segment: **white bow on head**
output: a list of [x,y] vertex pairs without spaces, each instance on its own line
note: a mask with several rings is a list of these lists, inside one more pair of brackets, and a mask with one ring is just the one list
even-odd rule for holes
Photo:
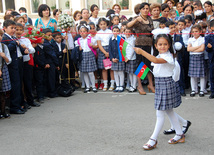
[[113,14],[109,15],[113,18],[113,17],[118,16],[119,18],[119,14]]
[[85,24],[84,24],[82,25],[81,25],[80,29],[84,28],[88,28],[86,29],[90,30],[90,26]]
[[159,34],[167,34],[167,36],[170,32],[169,28],[166,28],[162,29],[158,28],[156,29],[151,32],[154,36],[154,39],[156,39]]

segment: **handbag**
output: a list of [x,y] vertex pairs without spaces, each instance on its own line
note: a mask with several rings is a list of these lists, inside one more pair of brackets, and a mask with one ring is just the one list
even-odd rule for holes
[[107,69],[105,70],[111,69],[112,63],[109,58],[105,58],[107,59],[103,59],[104,68]]

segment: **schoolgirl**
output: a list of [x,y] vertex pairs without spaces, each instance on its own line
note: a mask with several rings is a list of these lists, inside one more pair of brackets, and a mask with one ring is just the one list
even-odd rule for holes
[[124,77],[125,63],[124,61],[120,62],[119,60],[119,56],[117,42],[117,35],[119,35],[120,31],[119,27],[117,26],[113,26],[112,30],[113,32],[113,36],[110,38],[109,43],[109,52],[110,60],[112,61],[112,65],[111,70],[114,71],[114,76],[116,84],[116,90],[115,88],[114,92],[123,92],[124,90],[123,85],[124,87]]
[[[8,92],[9,91],[11,90],[11,85],[10,80],[9,73],[7,65],[11,63],[12,59],[11,59],[9,51],[6,45],[0,43],[0,77],[2,78],[2,85],[0,89],[0,98],[1,106],[0,111],[1,109],[0,115],[0,119],[3,118],[7,118],[11,116],[7,113],[6,112],[5,108],[6,100]],[[0,41],[1,43],[2,37],[4,33],[1,29],[0,32]]]
[[177,88],[176,83],[172,77],[173,75],[173,71],[175,67],[175,62],[173,57],[174,53],[174,51],[172,47],[172,40],[170,35],[164,34],[159,34],[157,36],[154,44],[159,53],[160,54],[156,57],[153,56],[143,50],[139,48],[134,48],[136,53],[144,56],[153,63],[154,67],[153,69],[153,73],[155,78],[155,106],[157,118],[156,123],[156,125],[153,133],[149,140],[143,147],[146,150],[150,150],[155,148],[157,144],[157,138],[163,126],[164,122],[164,114],[166,113],[172,123],[174,128],[175,128],[176,134],[173,138],[168,141],[169,144],[184,143],[185,141],[185,137],[181,129],[178,118],[173,110],[173,108],[174,108],[178,107],[181,103],[181,98],[180,94],[177,90]]
[[198,78],[200,78],[200,91],[199,96],[202,97],[204,96],[205,82],[205,74],[204,59],[205,41],[204,37],[201,36],[202,30],[201,26],[199,25],[194,25],[191,30],[191,32],[193,36],[189,39],[188,44],[187,51],[190,52],[190,56],[189,69],[188,75],[190,78],[191,87],[192,91],[190,95],[192,97],[194,97],[197,92],[198,94],[198,85],[197,87],[198,82]]
[[[98,39],[97,43],[98,43],[99,50],[98,55],[98,68],[101,69],[102,69],[102,75],[104,84],[103,91],[107,91],[108,87],[108,80],[107,82],[108,76],[108,72],[109,71],[105,70],[103,62],[104,59],[109,58],[109,49],[108,51],[109,45],[109,41],[112,36],[112,31],[108,29],[108,20],[105,18],[100,18],[98,22],[99,27],[100,29],[97,34]],[[113,71],[110,71],[111,81],[111,85],[109,89],[109,90],[113,90],[114,88],[114,76]],[[102,82],[101,83],[102,85]]]
[[135,45],[135,41],[136,39],[134,35],[131,34],[133,33],[132,29],[128,28],[126,28],[125,31],[125,41],[129,43],[126,49],[126,71],[128,74],[128,75],[130,82],[129,92],[134,92],[136,91],[137,77],[134,73],[136,69],[137,65],[136,60],[136,53],[135,53],[133,48],[131,48]]
[[117,14],[111,14],[110,16],[110,20],[109,29],[112,30],[113,26],[119,26],[117,27],[121,28],[121,24],[119,19],[119,15]]
[[87,25],[81,25],[79,29],[79,31],[81,36],[82,37],[75,41],[75,45],[78,46],[79,46],[79,50],[82,51],[82,60],[80,66],[80,71],[83,72],[84,80],[86,85],[86,89],[85,89],[84,93],[88,93],[90,90],[90,81],[92,85],[92,89],[96,94],[97,90],[95,87],[95,80],[94,71],[98,70],[97,69],[96,61],[95,59],[95,55],[92,51],[89,44],[89,39],[88,33],[90,29],[91,28]]

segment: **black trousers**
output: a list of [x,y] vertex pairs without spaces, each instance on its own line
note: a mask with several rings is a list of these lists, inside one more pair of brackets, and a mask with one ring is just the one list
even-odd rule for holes
[[50,97],[54,97],[56,95],[56,91],[55,84],[56,80],[55,76],[56,78],[55,69],[56,68],[55,65],[52,63],[49,64],[50,66],[51,67],[45,70],[46,74],[46,82],[47,86],[46,84],[47,90],[47,95]]
[[35,67],[34,70],[34,76],[35,80],[34,78],[35,81],[37,96],[38,99],[44,98],[44,69],[38,68]]

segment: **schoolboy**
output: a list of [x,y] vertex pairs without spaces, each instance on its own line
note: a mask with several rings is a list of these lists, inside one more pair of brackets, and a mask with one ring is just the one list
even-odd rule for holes
[[45,53],[46,63],[45,69],[47,80],[47,96],[49,96],[51,98],[57,97],[57,95],[55,85],[55,70],[56,68],[59,69],[58,60],[56,56],[55,50],[53,46],[51,45],[51,41],[53,37],[52,36],[52,31],[49,29],[47,28],[43,30],[43,32],[45,35],[43,47],[43,49]]
[[[16,33],[15,33],[17,38],[20,43],[25,45],[27,47],[26,51],[27,49],[29,52],[29,54],[23,56],[23,76],[24,92],[26,96],[26,102],[28,102],[24,104],[26,110],[28,107],[29,109],[28,105],[35,107],[39,107],[41,105],[35,102],[34,103],[34,98],[32,94],[32,89],[33,71],[33,64],[32,59],[33,59],[32,54],[35,53],[35,49],[33,48],[29,39],[22,36],[24,32],[24,26],[22,24],[18,23],[17,22],[16,29]],[[24,102],[24,98],[22,95],[22,99]],[[31,53],[31,57],[30,55]],[[30,63],[31,61],[32,63]]]
[[210,64],[210,76],[211,92],[211,96],[210,94],[209,98],[212,99],[214,98],[214,33],[213,35],[214,31],[214,21],[213,19],[210,23],[210,28],[212,31],[212,33],[205,37],[205,46],[206,50],[208,53],[209,60]]
[[11,101],[10,108],[10,113],[17,114],[24,114],[25,112],[25,110],[21,108],[22,103],[23,104],[21,100],[21,91],[23,68],[22,69],[23,59],[23,55],[25,55],[29,53],[26,49],[26,46],[22,44],[20,44],[14,36],[16,29],[16,24],[14,21],[10,20],[5,20],[7,21],[4,21],[3,25],[5,32],[5,33],[3,36],[2,43],[6,44],[9,50],[11,57],[12,61],[8,66],[11,82],[11,87],[12,87],[11,91],[10,100]]

